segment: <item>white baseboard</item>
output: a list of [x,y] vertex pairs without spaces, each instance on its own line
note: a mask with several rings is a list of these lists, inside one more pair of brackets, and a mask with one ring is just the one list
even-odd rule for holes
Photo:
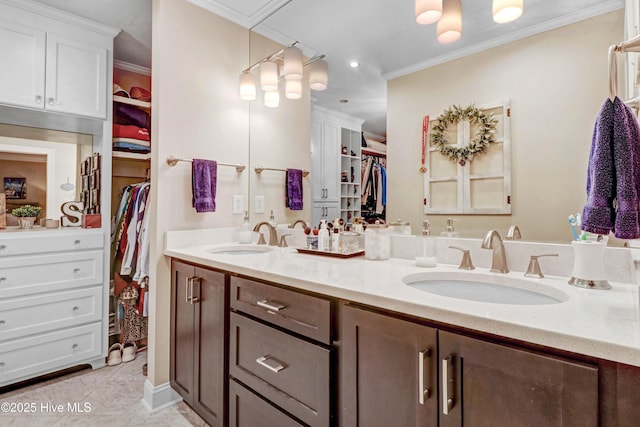
[[163,409],[181,402],[183,398],[171,388],[169,382],[156,386],[155,386],[147,379],[144,384],[144,397],[141,402],[147,411],[151,414],[155,413]]

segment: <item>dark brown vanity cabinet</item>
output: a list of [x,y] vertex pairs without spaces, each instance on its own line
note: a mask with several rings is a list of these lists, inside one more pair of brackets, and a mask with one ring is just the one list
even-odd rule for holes
[[439,343],[440,427],[471,425],[476,427],[503,425],[507,426],[588,427],[598,425],[598,367],[526,350],[492,343],[444,331],[439,331]]
[[225,392],[228,382],[225,369],[226,341],[225,334],[228,326],[226,274],[172,260],[171,319],[170,385],[211,427],[226,426],[226,403]]
[[230,427],[252,427],[258,425],[267,425],[265,419],[257,420],[259,404],[270,419],[283,419],[277,425],[294,425],[327,426],[332,425],[332,371],[334,350],[331,346],[332,304],[326,299],[243,278],[231,276],[230,306],[234,310],[230,315],[229,352],[229,371],[231,378]]
[[339,425],[346,427],[386,427],[390,426],[415,427],[437,426],[438,419],[437,372],[437,329],[346,305],[341,309],[340,360],[340,406]]
[[585,427],[598,425],[598,367],[525,350],[487,342],[347,305],[341,310],[341,354],[340,425],[364,427],[398,425],[409,426],[576,426]]

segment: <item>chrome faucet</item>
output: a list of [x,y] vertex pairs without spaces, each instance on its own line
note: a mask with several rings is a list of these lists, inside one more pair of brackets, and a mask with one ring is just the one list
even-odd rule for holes
[[508,273],[509,271],[506,259],[504,246],[500,235],[497,230],[493,229],[488,231],[483,240],[481,246],[484,249],[492,249],[493,253],[491,269],[490,272],[503,273]]
[[261,226],[266,225],[269,231],[269,241],[268,246],[278,246],[277,237],[277,232],[275,228],[268,222],[264,221],[257,224],[253,229],[254,232],[259,232],[260,236],[257,244],[266,244],[263,233],[260,233]]
[[307,223],[303,220],[301,219],[299,219],[297,220],[291,224],[290,224],[288,228],[292,229],[295,228],[296,225],[300,223],[301,225],[302,223],[302,228],[304,229],[308,227]]

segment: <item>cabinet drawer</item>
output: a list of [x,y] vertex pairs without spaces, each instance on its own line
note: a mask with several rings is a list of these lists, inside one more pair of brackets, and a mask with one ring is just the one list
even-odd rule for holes
[[20,233],[3,233],[0,237],[0,257],[41,253],[86,250],[84,249],[103,249],[103,233],[94,231],[76,232],[68,233],[64,231],[41,231],[39,230]]
[[78,327],[6,342],[0,344],[0,386],[68,367],[101,357],[102,335],[102,322],[95,323]]
[[330,377],[331,351],[257,322],[235,313],[230,314],[230,374],[272,402],[309,425],[316,426],[328,426],[330,422]]
[[30,297],[5,300],[0,300],[0,341],[3,341],[58,329],[71,327],[101,320],[103,309],[102,305],[103,289],[100,285],[95,287],[87,288],[70,291],[44,294]]
[[327,344],[331,344],[331,301],[284,289],[258,282],[238,277],[231,277],[231,297],[230,304],[235,310],[240,311],[300,334]]
[[94,251],[72,252],[60,254],[0,258],[0,298],[18,297],[30,294],[55,291],[91,285],[102,284],[103,280],[103,251],[99,250]]
[[253,393],[241,385],[232,380],[229,385],[229,426],[232,427],[301,427],[304,425],[299,423],[292,418]]

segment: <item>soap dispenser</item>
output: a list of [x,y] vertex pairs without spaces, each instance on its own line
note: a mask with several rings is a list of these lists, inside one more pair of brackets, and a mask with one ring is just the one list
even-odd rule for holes
[[458,237],[458,232],[455,231],[454,228],[453,224],[454,220],[453,218],[447,218],[447,224],[446,231],[441,232],[440,236],[444,237],[448,237],[453,238]]
[[275,212],[276,211],[272,210],[270,212],[270,217],[268,221],[270,225],[271,225],[275,228],[277,228],[277,222],[275,218]]
[[423,222],[423,229],[421,235],[416,237],[416,253],[415,260],[416,266],[423,267],[437,267],[437,239],[431,235],[430,227],[430,223],[426,218]]
[[245,214],[243,222],[239,228],[238,235],[238,239],[239,243],[251,243],[253,233],[251,229],[251,224],[250,226],[248,211],[245,211],[244,214]]
[[328,251],[329,249],[329,233],[327,227],[326,220],[321,220],[320,229],[318,233],[318,250],[323,251]]

